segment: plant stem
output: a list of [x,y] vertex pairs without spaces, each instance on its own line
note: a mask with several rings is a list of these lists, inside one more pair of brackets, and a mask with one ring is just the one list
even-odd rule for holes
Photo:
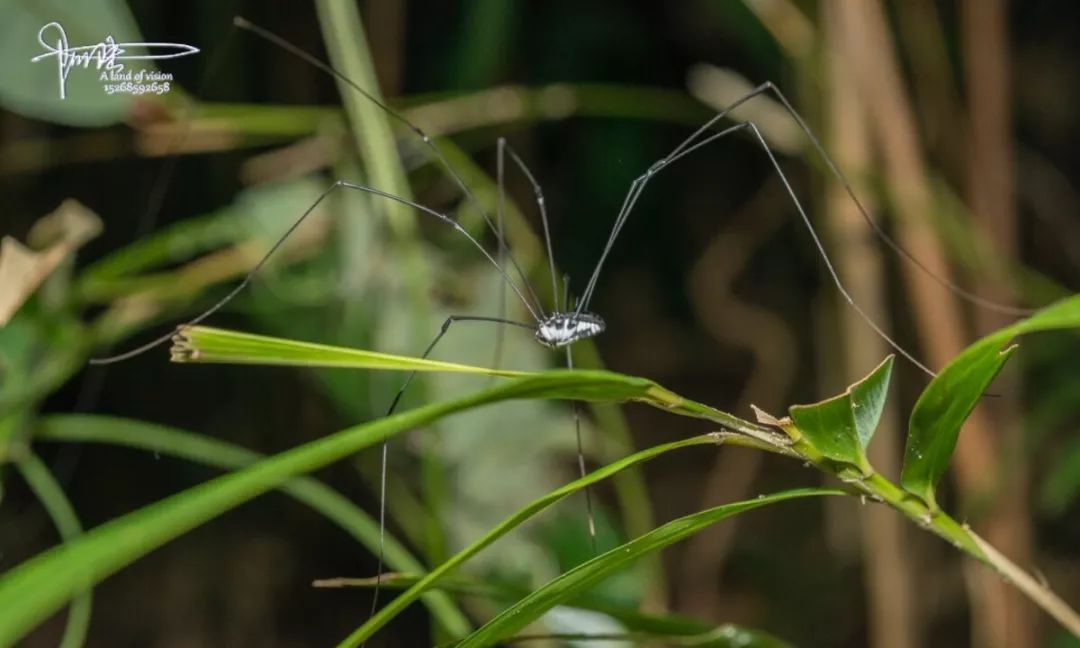
[[1076,637],[1080,639],[1080,616],[1064,601],[1046,586],[1040,583],[1027,572],[1015,564],[991,545],[972,531],[964,527],[971,539],[984,554],[986,562],[995,568],[1003,578],[1022,592]]
[[1075,636],[1080,637],[1080,615],[1045,585],[1041,583],[976,534],[965,524],[959,523],[941,509],[933,511],[915,496],[907,493],[879,474],[875,473],[866,478],[852,483],[857,489],[876,501],[881,501],[910,519],[922,528],[934,533],[965,553],[993,569]]
[[[71,504],[60,485],[42,461],[35,454],[28,454],[16,464],[23,477],[41,503],[52,520],[63,541],[66,542],[82,533],[82,526]],[[92,603],[92,589],[88,587],[84,591],[75,596],[72,600],[64,632],[59,645],[63,648],[79,648],[84,644],[90,622]]]

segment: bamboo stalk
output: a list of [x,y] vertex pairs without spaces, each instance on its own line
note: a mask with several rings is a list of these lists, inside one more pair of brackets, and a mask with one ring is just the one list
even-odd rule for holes
[[[1000,267],[1010,267],[1017,259],[1015,196],[1012,180],[1009,93],[1009,68],[1005,6],[1001,0],[966,0],[960,3],[961,30],[969,120],[967,156],[967,200],[975,229],[981,229],[1001,257]],[[1031,529],[1027,504],[1028,488],[1027,467],[1022,454],[1008,451],[1021,448],[1023,443],[1017,395],[1022,391],[1015,368],[996,383],[1003,396],[985,405],[992,415],[988,418],[989,432],[998,440],[1001,452],[1012,458],[1005,469],[1005,455],[998,453],[992,491],[974,496],[994,499],[980,525],[989,542],[1023,563],[1032,562]],[[973,566],[966,571],[970,591],[979,593],[986,623],[974,639],[979,645],[1015,648],[1032,648],[1039,644],[1034,609],[1015,588],[1005,587],[993,575]],[[980,293],[999,301],[1009,301],[1009,289],[999,276],[978,281]],[[974,316],[979,333],[987,333],[1009,324],[1009,318],[979,309]]]
[[[855,59],[862,94],[871,112],[874,134],[881,149],[886,171],[886,191],[898,220],[896,228],[900,242],[936,276],[949,279],[950,270],[931,224],[935,205],[910,103],[903,88],[891,38],[881,4],[877,1],[845,4],[858,25],[854,32],[858,43]],[[903,264],[904,278],[921,344],[932,366],[941,366],[963,348],[968,334],[964,328],[962,311],[953,295],[940,284],[910,264]],[[964,495],[987,493],[995,483],[1000,452],[985,409],[977,408],[971,415],[959,440],[954,458],[954,477]],[[1001,614],[988,609],[979,603],[987,596],[1004,597],[1003,582],[980,578],[978,584],[970,584],[968,590],[973,602],[972,621],[975,637],[999,636]]]
[[[860,510],[862,553],[868,602],[870,645],[880,648],[913,648],[921,644],[921,631],[915,609],[916,574],[909,567],[916,562],[908,528],[898,516],[877,506]],[[828,101],[829,147],[839,165],[847,172],[860,196],[869,196],[862,181],[871,165],[867,115],[852,79],[852,22],[845,13],[843,0],[833,0],[822,5],[825,51],[825,75]],[[837,264],[855,301],[877,322],[889,322],[885,267],[868,226],[842,186],[833,183],[827,188],[825,213],[834,242]],[[890,352],[883,341],[851,309],[843,308],[841,314],[845,379],[856,381]],[[901,446],[899,416],[895,400],[886,403],[869,455],[872,464],[888,474],[899,474]],[[871,198],[866,207],[874,208]]]

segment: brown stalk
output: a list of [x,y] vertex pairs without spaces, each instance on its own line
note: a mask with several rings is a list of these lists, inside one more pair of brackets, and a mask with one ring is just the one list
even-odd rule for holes
[[[931,226],[935,207],[910,103],[903,87],[887,23],[879,1],[842,4],[853,23],[856,74],[863,99],[870,111],[874,135],[883,155],[886,191],[897,220],[896,230],[901,243],[939,277],[948,278],[950,271],[940,244]],[[969,336],[964,328],[962,311],[954,296],[933,279],[910,264],[903,264],[902,271],[921,345],[932,366],[940,367],[964,347]],[[961,434],[953,460],[954,478],[965,500],[985,495],[997,485],[999,445],[985,408],[976,408]],[[1013,598],[1005,591],[1010,587],[994,574],[987,574],[969,582],[968,592],[973,606],[972,616],[973,634],[977,643],[1006,638],[1011,613],[1004,607]],[[1027,524],[1022,519],[1009,524]]]
[[[861,508],[861,535],[870,628],[870,645],[880,648],[912,648],[922,644],[914,603],[915,575],[909,566],[917,563],[906,521],[883,507]],[[825,52],[825,89],[827,93],[828,145],[840,167],[846,170],[860,196],[870,196],[862,181],[871,165],[867,115],[853,80],[852,20],[845,20],[844,0],[832,0],[822,5]],[[841,185],[832,182],[825,196],[825,213],[838,267],[854,300],[877,322],[889,322],[885,268],[871,230]],[[841,310],[845,378],[850,382],[859,379],[891,350],[850,308]],[[875,438],[868,450],[870,461],[881,473],[899,475],[901,438],[896,399],[887,401]]]
[[[942,249],[931,225],[934,203],[911,109],[902,87],[897,64],[892,54],[892,43],[880,5],[876,2],[842,3],[845,14],[853,23],[853,60],[861,99],[869,109],[873,136],[882,152],[886,193],[897,220],[896,229],[901,243],[935,275],[946,279],[951,274]],[[965,344],[966,338],[961,309],[950,292],[911,264],[903,264],[901,268],[922,347],[932,366],[944,366]],[[972,415],[961,439],[955,460],[957,480],[962,484],[987,484],[985,477],[993,469],[994,443],[986,433],[985,412],[977,409]]]
[[[1001,0],[965,0],[960,3],[961,31],[970,128],[967,155],[967,200],[976,228],[982,230],[1001,256],[999,267],[1011,267],[1017,260],[1015,193],[1012,178],[1011,114],[1009,100],[1009,62],[1005,3]],[[1032,552],[1026,463],[1012,460],[1007,469],[1000,454],[992,493],[975,493],[983,497],[997,496],[981,527],[988,541],[1021,565],[1031,564]],[[966,571],[970,591],[982,592],[987,625],[982,630],[989,636],[974,637],[981,645],[1026,648],[1037,645],[1036,619],[1032,605],[1014,588],[1001,586],[995,576],[971,564]],[[990,413],[990,430],[1009,457],[1023,457],[1022,453],[1008,451],[1022,448],[1018,395],[1020,387],[1017,373],[1008,371],[996,388],[1003,396],[984,406]],[[999,273],[997,280],[984,279],[978,282],[980,293],[999,301],[1007,301],[1012,295]],[[1010,323],[1008,318],[983,310],[976,312],[975,322],[980,334],[988,333]]]
[[953,73],[952,61],[947,47],[949,42],[936,0],[906,0],[895,5],[897,21],[897,37],[911,71],[912,92],[920,126],[923,130],[928,155],[951,182],[962,178],[965,166],[964,125],[966,117],[963,113],[961,97]]

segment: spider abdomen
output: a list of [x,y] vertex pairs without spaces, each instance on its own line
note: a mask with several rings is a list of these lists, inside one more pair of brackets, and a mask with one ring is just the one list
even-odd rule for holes
[[559,348],[580,340],[595,336],[604,331],[605,323],[602,318],[595,314],[584,312],[579,313],[572,312],[568,313],[554,313],[539,323],[537,327],[535,337],[541,344],[553,348]]

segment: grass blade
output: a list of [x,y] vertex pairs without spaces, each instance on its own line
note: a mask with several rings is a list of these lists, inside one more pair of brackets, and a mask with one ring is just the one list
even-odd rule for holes
[[200,326],[181,327],[174,339],[171,355],[173,362],[213,364],[217,363],[295,366],[432,372],[439,371],[510,377],[526,376],[525,372],[491,369],[427,359],[421,359],[363,350],[298,341]]
[[649,533],[599,556],[565,573],[529,595],[494,618],[477,631],[458,644],[458,648],[474,648],[494,645],[512,636],[555,606],[571,600],[592,586],[641,557],[659,550],[721,520],[747,511],[783,501],[807,497],[829,495],[844,495],[845,491],[835,489],[809,488],[792,490],[716,507],[671,521]]
[[488,546],[549,506],[589,485],[604,479],[626,468],[679,448],[716,443],[716,439],[709,436],[702,436],[676,442],[655,446],[608,465],[548,493],[530,503],[507,518],[475,542],[437,567],[388,604],[339,644],[350,647],[360,645],[429,589],[435,586],[455,569]]
[[[34,438],[41,441],[95,443],[131,447],[230,470],[251,465],[266,457],[240,446],[181,430],[135,420],[95,415],[56,415],[40,420]],[[379,533],[377,523],[342,494],[315,479],[301,477],[285,482],[280,490],[317,511],[348,533],[374,554],[379,549]],[[431,592],[423,600],[436,620],[448,632],[457,636],[465,635],[471,628],[469,621],[446,594]],[[385,558],[390,568],[415,572],[425,571],[424,566],[390,534],[385,539]]]
[[[270,490],[278,488],[293,477],[319,469],[406,430],[431,423],[451,414],[486,404],[517,398],[563,398],[577,400],[640,400],[666,409],[680,408],[693,413],[705,406],[687,401],[650,381],[606,372],[554,371],[516,379],[456,400],[425,406],[408,412],[350,428],[271,457],[243,469],[209,481],[100,526],[61,547],[45,552],[5,573],[0,580],[0,645],[10,645],[80,592],[160,546],[215,517]],[[740,419],[719,413],[735,421]]]
[[342,347],[310,343],[199,326],[183,327],[174,342],[173,360],[177,362],[252,364],[310,367],[344,367],[380,370],[425,371],[440,371],[515,377],[532,377],[538,380],[517,382],[521,394],[510,397],[531,398],[543,397],[529,392],[536,388],[548,397],[587,401],[639,401],[676,414],[707,420],[733,431],[755,438],[761,442],[760,448],[789,455],[790,438],[771,428],[751,423],[709,406],[683,397],[649,380],[604,371],[588,370],[555,370],[539,373],[518,372],[435,361]]

